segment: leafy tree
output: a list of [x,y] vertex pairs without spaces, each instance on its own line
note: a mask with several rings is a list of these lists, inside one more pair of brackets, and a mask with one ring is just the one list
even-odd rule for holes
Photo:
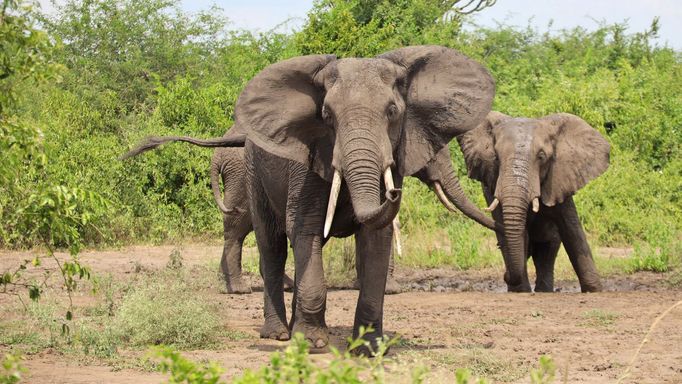
[[[79,228],[88,224],[94,211],[105,209],[108,203],[96,194],[77,187],[64,186],[44,178],[44,168],[47,161],[41,142],[42,133],[38,127],[23,120],[17,115],[21,92],[26,87],[58,80],[61,67],[53,61],[54,45],[45,33],[35,29],[36,16],[31,5],[12,0],[3,0],[0,18],[0,87],[3,91],[0,97],[0,150],[3,155],[0,161],[0,219],[4,225],[0,228],[0,245],[13,245],[31,237],[47,248],[48,256],[55,260],[70,300],[78,279],[89,278],[89,270],[80,264],[76,256],[81,246]],[[26,260],[14,269],[6,270],[0,277],[0,292],[15,295],[23,302],[21,289],[25,287],[30,298],[37,301],[50,274],[47,270],[42,281],[28,280],[22,274],[29,266],[38,267],[42,264],[39,256],[31,260]],[[72,257],[68,262],[58,259],[54,253],[57,246],[69,247]],[[72,320],[71,304],[66,314],[66,320]],[[17,183],[21,179],[33,181],[29,184]],[[63,331],[69,331],[65,322]]]

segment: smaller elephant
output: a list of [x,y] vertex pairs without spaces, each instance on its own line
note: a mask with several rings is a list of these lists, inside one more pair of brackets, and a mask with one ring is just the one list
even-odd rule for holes
[[498,112],[490,112],[482,124],[458,138],[470,177],[482,182],[484,194],[496,222],[503,225],[504,230],[496,233],[506,268],[504,278],[510,292],[531,292],[527,271],[527,259],[532,256],[537,275],[535,286],[536,292],[552,292],[554,288],[554,264],[560,246],[563,242],[583,292],[599,291],[603,288],[571,195],[608,169],[610,150],[609,143],[600,133],[579,117],[564,113],[555,114],[536,119],[510,117]]
[[[244,239],[253,229],[250,210],[250,206],[245,185],[245,178],[244,149],[239,147],[224,147],[215,149],[211,162],[210,168],[211,186],[215,202],[223,214],[224,238],[224,246],[220,265],[226,284],[227,292],[233,294],[251,293],[252,289],[242,278],[242,251]],[[393,257],[391,257],[389,268],[389,274],[386,286],[386,294],[393,294],[401,292],[400,286],[393,277],[394,263]],[[400,254],[399,225],[397,217],[394,226],[397,244],[395,248]],[[284,291],[290,291],[294,284],[293,280],[285,274],[284,279]],[[223,183],[223,189],[221,197],[220,179]]]

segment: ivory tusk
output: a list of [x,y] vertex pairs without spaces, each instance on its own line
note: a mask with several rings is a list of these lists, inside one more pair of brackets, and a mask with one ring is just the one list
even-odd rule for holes
[[536,196],[532,201],[532,211],[537,213],[539,210],[539,200]]
[[490,205],[489,207],[485,208],[486,211],[491,212],[495,210],[499,203],[499,200],[496,198],[494,198],[494,199]]
[[338,198],[341,186],[342,179],[341,174],[337,169],[334,172],[331,190],[328,205],[324,227],[324,238],[328,237],[331,226],[333,219]]
[[444,193],[444,192],[441,185],[438,181],[435,181],[433,185],[434,187],[435,192],[441,203],[449,210],[453,212],[458,212],[456,208]]
[[398,218],[397,214],[392,223],[393,227],[393,231],[395,240],[396,250],[396,254],[400,257],[402,257],[402,249],[401,240],[400,225],[399,216]]
[[384,175],[384,179],[386,190],[387,192],[395,189],[394,183],[392,175],[391,167],[390,166],[385,170]]

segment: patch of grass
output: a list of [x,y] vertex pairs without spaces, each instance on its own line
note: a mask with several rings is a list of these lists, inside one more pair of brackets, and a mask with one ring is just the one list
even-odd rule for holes
[[436,366],[441,366],[450,370],[454,367],[464,367],[472,373],[477,376],[489,378],[497,382],[512,382],[522,378],[526,371],[526,367],[516,362],[496,356],[492,351],[482,348],[470,348],[457,353],[449,352],[445,353],[429,352],[425,353],[425,358],[432,362]]
[[677,269],[676,271],[669,276],[666,280],[666,284],[671,287],[674,288],[678,288],[682,287],[682,269]]
[[153,276],[143,284],[139,284],[123,297],[113,322],[114,326],[121,331],[123,340],[134,346],[159,345],[159,344],[172,345],[182,348],[198,348],[207,347],[215,344],[220,333],[220,324],[215,307],[192,291],[183,277],[182,271],[165,271]]
[[617,313],[608,311],[600,309],[592,309],[587,311],[582,314],[583,322],[582,320],[581,325],[585,326],[594,327],[610,327],[614,325],[616,320],[621,316]]

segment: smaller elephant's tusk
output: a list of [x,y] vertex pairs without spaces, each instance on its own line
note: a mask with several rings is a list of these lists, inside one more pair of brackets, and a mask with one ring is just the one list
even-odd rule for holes
[[494,199],[490,205],[489,207],[485,208],[486,211],[490,212],[494,211],[497,207],[499,203],[499,202],[498,198],[494,198]]
[[395,240],[396,249],[396,253],[400,258],[402,255],[401,234],[400,229],[400,225],[399,216],[398,218],[397,214],[392,223],[393,227],[393,231]]
[[456,208],[444,193],[441,184],[437,181],[436,180],[433,184],[434,189],[437,196],[441,203],[450,211],[454,212],[458,212]]
[[537,213],[539,210],[539,200],[536,196],[532,201],[532,211]]
[[329,199],[327,212],[324,227],[324,238],[328,237],[334,215],[338,197],[340,192],[341,184],[342,179],[341,174],[337,169],[334,172],[331,190]]
[[394,184],[391,168],[390,166],[385,170],[384,175],[384,180],[387,193],[388,191],[392,191],[395,189]]

